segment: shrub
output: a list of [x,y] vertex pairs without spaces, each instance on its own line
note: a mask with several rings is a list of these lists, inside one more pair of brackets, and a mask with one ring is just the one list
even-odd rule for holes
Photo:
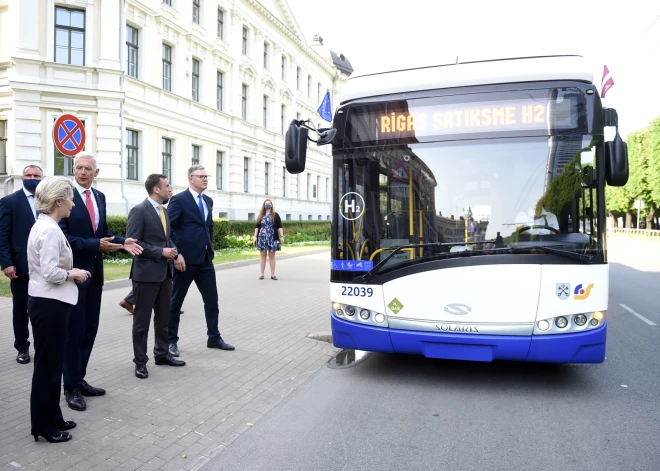
[[[249,248],[254,246],[252,242],[256,221],[237,221],[218,218],[213,220],[214,225],[213,244],[214,251],[229,248]],[[286,244],[316,241],[329,241],[331,232],[331,221],[282,221]],[[126,233],[127,216],[107,216],[108,229],[112,233],[124,237]],[[104,254],[104,258],[115,259],[129,258],[132,256],[122,251]]]

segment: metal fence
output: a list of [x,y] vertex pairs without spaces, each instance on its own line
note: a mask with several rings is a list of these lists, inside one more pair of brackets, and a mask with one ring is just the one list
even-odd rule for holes
[[610,228],[607,233],[612,233],[616,234],[632,236],[640,236],[660,240],[660,230],[655,230],[623,228]]

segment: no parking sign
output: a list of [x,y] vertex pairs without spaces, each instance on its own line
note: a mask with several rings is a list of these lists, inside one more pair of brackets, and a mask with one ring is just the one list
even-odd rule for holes
[[84,125],[75,115],[65,114],[57,119],[53,128],[53,139],[55,146],[63,155],[71,157],[82,151],[85,145],[86,135]]

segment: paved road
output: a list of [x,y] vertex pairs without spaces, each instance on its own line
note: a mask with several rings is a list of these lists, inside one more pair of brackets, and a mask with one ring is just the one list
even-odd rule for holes
[[[52,446],[42,439],[36,444],[30,435],[29,401],[33,363],[22,365],[16,364],[11,323],[11,299],[0,297],[0,469],[99,471],[108,470],[197,469],[248,429],[321,368],[336,351],[330,344],[308,338],[309,333],[329,330],[328,272],[329,250],[313,255],[279,258],[277,274],[280,281],[258,280],[258,261],[236,263],[217,272],[220,307],[220,329],[226,341],[236,346],[236,352],[227,352],[206,348],[206,331],[200,294],[193,285],[184,303],[179,348],[187,366],[176,368],[148,364],[150,378],[142,380],[135,378],[131,338],[132,316],[117,305],[130,289],[124,288],[104,290],[99,334],[91,357],[87,379],[91,384],[107,389],[107,396],[88,398],[86,412],[71,411],[62,398],[61,404],[65,418],[75,420],[79,426],[72,431],[73,441]],[[153,345],[153,328],[150,333],[149,345]]]
[[515,363],[488,364],[440,361],[401,355],[373,354],[355,366],[343,369],[323,368],[264,419],[205,466],[205,470],[237,469],[296,470],[515,470],[660,470],[660,281],[660,243],[612,238],[609,244],[611,267],[610,325],[606,363],[596,365],[534,365]]

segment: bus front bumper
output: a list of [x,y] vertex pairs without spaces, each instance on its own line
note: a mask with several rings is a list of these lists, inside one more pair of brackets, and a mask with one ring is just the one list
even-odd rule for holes
[[560,363],[602,363],[605,358],[607,327],[607,321],[601,327],[585,332],[566,334],[526,336],[505,336],[464,334],[403,330],[378,327],[347,321],[331,315],[333,345],[338,348],[391,353],[402,353],[423,355],[429,358],[490,362],[496,360]]

